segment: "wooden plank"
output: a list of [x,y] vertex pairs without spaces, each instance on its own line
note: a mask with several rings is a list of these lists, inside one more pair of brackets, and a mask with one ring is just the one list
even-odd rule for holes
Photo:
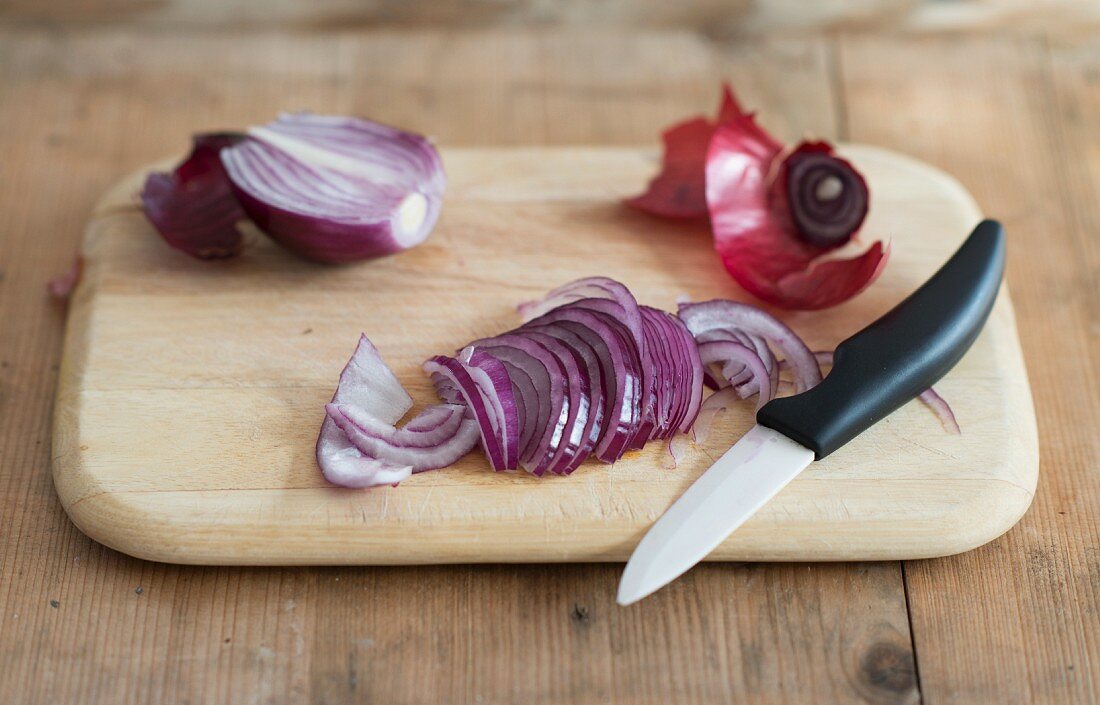
[[[604,275],[625,282],[640,302],[670,308],[679,294],[698,300],[741,295],[716,260],[704,229],[661,224],[623,209],[619,200],[641,190],[653,169],[653,155],[644,149],[593,148],[443,149],[449,185],[444,213],[430,241],[397,257],[324,272],[258,237],[231,268],[194,261],[165,246],[134,203],[141,173],[101,202],[85,239],[85,279],[72,304],[60,385],[54,444],[54,480],[69,515],[91,537],[132,555],[175,563],[254,564],[370,564],[626,560],[644,531],[752,422],[752,405],[740,405],[721,418],[704,444],[685,443],[678,467],[670,468],[665,444],[653,443],[609,467],[589,462],[566,479],[488,472],[482,452],[471,453],[453,466],[368,492],[337,491],[321,478],[314,457],[317,428],[337,374],[361,330],[373,340],[419,406],[439,402],[420,364],[432,355],[518,325],[513,305],[579,276]],[[929,557],[965,551],[1004,533],[1030,505],[1038,463],[1031,401],[1007,288],[972,350],[940,384],[965,432],[949,435],[921,403],[913,401],[833,456],[811,467],[709,556],[714,560],[858,560]],[[826,312],[781,315],[816,349],[829,349],[898,303],[939,267],[981,217],[971,197],[949,175],[880,148],[843,144],[842,153],[862,170],[875,192],[867,233],[892,238],[890,268],[860,299]]]
[[121,174],[182,147],[190,131],[262,120],[278,109],[310,105],[320,110],[357,111],[432,132],[447,144],[616,142],[652,144],[659,127],[691,110],[712,110],[717,78],[729,74],[786,138],[811,127],[836,137],[824,53],[818,40],[738,44],[721,48],[683,34],[495,35],[449,38],[434,33],[244,34],[0,31],[0,151],[11,168],[0,169],[0,321],[0,516],[0,692],[13,703],[336,702],[425,702],[433,694],[508,703],[516,692],[561,693],[576,680],[577,700],[628,702],[728,702],[739,694],[761,703],[846,702],[913,702],[918,698],[898,564],[863,566],[708,566],[634,610],[614,611],[610,603],[619,571],[616,566],[362,569],[215,569],[166,566],[129,559],[87,540],[66,520],[49,480],[49,417],[64,316],[41,292],[46,279],[65,268],[96,195]]
[[1100,341],[1096,236],[1097,212],[1095,186],[1100,170],[1094,127],[1100,116],[1095,77],[1100,69],[1100,44],[1058,50],[1053,65],[1043,41],[980,38],[897,42],[888,38],[846,37],[840,52],[852,134],[856,139],[893,144],[949,169],[974,191],[985,212],[1004,219],[1009,235],[1009,283],[1020,298],[1019,323],[1039,420],[1042,469],[1035,504],[1019,526],[1002,539],[976,551],[947,559],[906,564],[911,614],[925,699],[931,703],[1096,703],[1100,688],[1097,540],[1100,535],[1100,479],[1096,472],[1100,459],[1097,345]]
[[941,0],[823,0],[811,3],[788,0],[682,0],[672,3],[659,0],[576,0],[554,3],[525,0],[482,2],[475,0],[408,0],[398,3],[381,0],[282,0],[276,4],[262,0],[238,0],[229,4],[218,0],[106,0],[60,0],[46,3],[35,0],[7,0],[0,7],[0,22],[31,26],[127,26],[145,29],[171,28],[176,30],[245,29],[345,30],[349,28],[408,27],[454,29],[567,27],[571,29],[640,27],[689,30],[709,36],[765,36],[771,34],[846,29],[926,32],[1009,31],[1044,31],[1085,36],[1100,24],[1100,11],[1092,0],[957,0],[948,3]]

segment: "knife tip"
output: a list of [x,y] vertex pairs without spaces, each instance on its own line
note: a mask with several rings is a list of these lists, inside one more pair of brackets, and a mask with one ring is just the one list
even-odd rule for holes
[[621,606],[628,606],[650,595],[656,589],[643,589],[636,580],[631,579],[629,570],[625,570],[619,585],[616,598],[617,603]]

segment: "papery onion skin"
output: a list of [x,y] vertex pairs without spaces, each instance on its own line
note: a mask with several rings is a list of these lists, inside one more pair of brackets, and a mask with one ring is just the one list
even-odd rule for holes
[[50,280],[47,284],[47,289],[52,297],[60,301],[67,301],[79,283],[83,273],[84,265],[84,259],[82,255],[77,255],[66,272]]
[[195,135],[191,154],[170,173],[152,173],[147,177],[140,196],[146,216],[170,246],[200,259],[222,259],[236,256],[242,251],[244,239],[236,224],[246,217],[234,194],[219,157],[222,150],[240,142],[245,136],[233,133],[210,133]]
[[701,116],[683,121],[667,128],[662,135],[664,150],[661,170],[651,181],[644,192],[623,202],[627,205],[652,215],[668,218],[693,219],[706,219],[708,215],[705,188],[705,166],[709,143],[717,126],[731,119],[741,111],[729,85],[725,83],[717,121],[713,122]]
[[221,154],[236,198],[257,226],[286,248],[304,258],[325,263],[345,263],[397,253],[421,243],[433,229],[440,214],[445,183],[442,162],[435,148],[427,138],[360,118],[300,114],[285,114],[269,125],[250,130],[248,139]]
[[[771,175],[779,170],[776,161],[782,158],[782,145],[758,126],[752,115],[742,115],[716,130],[708,152],[706,189],[715,246],[726,269],[741,286],[760,299],[782,308],[808,310],[828,308],[849,299],[870,285],[886,265],[889,245],[879,241],[873,242],[863,253],[848,259],[839,259],[829,256],[834,247],[818,247],[804,240],[793,225],[785,185],[772,181]],[[831,156],[833,149],[826,144],[814,142],[797,148]]]
[[[836,156],[828,142],[806,141],[790,150],[756,123],[755,114],[744,111],[726,84],[719,116],[714,124],[701,116],[674,125],[663,134],[665,149],[662,169],[643,194],[627,200],[626,204],[656,216],[681,219],[710,218],[715,247],[731,276],[746,290],[766,302],[785,309],[812,310],[835,306],[862,291],[880,275],[889,254],[888,242],[867,243],[862,252],[849,258],[828,257],[829,252],[854,238],[868,211],[869,193],[865,180],[850,163]],[[839,198],[827,198],[830,185],[840,184]]]

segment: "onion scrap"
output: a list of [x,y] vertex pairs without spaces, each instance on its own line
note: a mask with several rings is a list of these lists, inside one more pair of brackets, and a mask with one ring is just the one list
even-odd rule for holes
[[889,244],[881,241],[859,244],[857,234],[869,208],[869,190],[864,179],[850,163],[835,155],[832,145],[822,141],[805,141],[789,149],[757,124],[754,114],[744,111],[726,84],[717,122],[694,118],[671,127],[663,135],[665,150],[662,169],[644,193],[625,202],[652,215],[673,218],[696,218],[709,215],[716,250],[728,272],[746,290],[769,304],[791,309],[822,309],[841,303],[869,286],[880,274],[888,258]]

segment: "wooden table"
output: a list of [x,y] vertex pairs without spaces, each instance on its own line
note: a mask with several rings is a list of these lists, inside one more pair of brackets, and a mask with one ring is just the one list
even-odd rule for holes
[[[1100,696],[1100,177],[1100,42],[1068,45],[1044,36],[812,35],[785,39],[719,40],[684,31],[440,31],[144,29],[141,33],[102,26],[35,28],[0,27],[0,701],[7,703],[437,703],[464,702],[688,703],[1094,703]],[[653,144],[662,126],[693,111],[712,111],[721,77],[727,77],[785,138],[813,132],[826,137],[879,144],[916,155],[957,175],[1010,232],[1009,274],[1039,419],[1042,467],[1036,503],[1019,526],[988,546],[957,557],[901,563],[800,565],[705,565],[633,609],[613,604],[620,565],[261,569],[175,567],[131,559],[89,541],[68,521],[55,496],[49,475],[50,417],[65,310],[45,294],[45,281],[68,267],[90,206],[104,187],[143,163],[183,150],[191,131],[259,122],[289,107],[360,113],[431,134],[444,144]]]

